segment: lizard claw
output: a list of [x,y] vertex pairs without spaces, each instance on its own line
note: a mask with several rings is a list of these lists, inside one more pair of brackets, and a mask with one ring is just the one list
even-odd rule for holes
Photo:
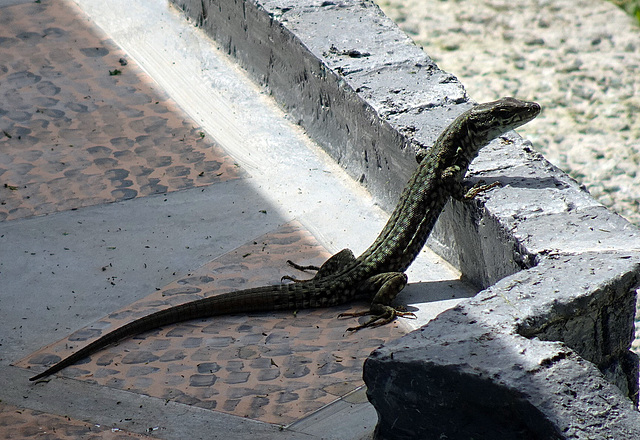
[[364,328],[370,328],[382,326],[393,322],[398,317],[404,317],[412,319],[417,319],[417,316],[413,312],[409,312],[388,306],[384,306],[383,313],[373,312],[371,310],[360,312],[348,312],[339,314],[337,318],[348,317],[358,317],[362,316],[373,315],[369,320],[362,324],[354,327],[347,328],[346,330],[355,332]]
[[317,271],[321,268],[320,267],[313,265],[305,265],[307,266],[300,265],[290,260],[287,260],[286,263],[297,270],[302,271],[306,271],[310,270],[313,271]]
[[501,183],[497,181],[490,184],[485,184],[484,181],[479,181],[478,183],[470,188],[463,197],[464,200],[471,200],[475,198],[479,194],[487,191],[498,186],[501,186]]
[[[303,266],[296,263],[288,259],[286,263],[297,270],[305,272],[309,270],[314,271],[318,271],[320,268],[317,266],[311,265]],[[289,275],[285,275],[281,277],[281,282],[288,280],[298,284],[309,280],[301,280]]]

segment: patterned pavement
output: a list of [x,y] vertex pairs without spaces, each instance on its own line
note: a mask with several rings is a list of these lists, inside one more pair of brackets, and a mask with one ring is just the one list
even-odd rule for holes
[[[340,307],[265,314],[223,316],[165,327],[128,339],[95,354],[87,362],[66,368],[61,374],[76,379],[276,424],[287,425],[319,409],[361,385],[362,364],[370,352],[385,341],[403,334],[396,324],[350,334],[344,331],[353,321],[335,319],[340,312],[366,310],[366,303],[354,303]],[[284,269],[276,264],[289,258],[306,263],[321,263],[329,256],[299,224],[287,225],[215,260],[147,297],[52,345],[27,357],[16,365],[41,371],[44,365],[56,362],[106,331],[139,317],[166,307],[232,290],[263,285],[265,279],[278,280]]]
[[185,118],[174,103],[110,40],[93,29],[77,8],[64,2],[42,2],[3,7],[0,14],[0,220],[9,220],[201,186],[238,177],[239,171],[232,160],[210,141],[194,122]]

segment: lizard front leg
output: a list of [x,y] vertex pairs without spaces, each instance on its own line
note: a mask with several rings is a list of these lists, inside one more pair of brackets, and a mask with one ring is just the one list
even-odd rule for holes
[[375,291],[371,306],[368,311],[352,313],[342,313],[337,317],[353,317],[369,315],[373,315],[368,321],[361,325],[348,328],[347,331],[356,331],[368,327],[374,327],[388,324],[393,321],[399,316],[416,316],[410,312],[400,311],[390,305],[397,295],[407,285],[407,275],[401,272],[390,272],[376,275],[368,279],[365,285],[360,289]]
[[442,172],[441,177],[442,180],[448,188],[453,199],[460,201],[468,201],[474,199],[479,193],[487,191],[495,187],[500,186],[500,182],[494,182],[490,184],[485,184],[485,182],[481,180],[469,188],[466,188],[460,177],[461,170],[459,166],[452,166],[447,168]]
[[496,181],[490,184],[485,184],[485,181],[480,180],[461,195],[457,193],[455,199],[462,201],[468,201],[473,199],[479,194],[501,185],[500,182]]

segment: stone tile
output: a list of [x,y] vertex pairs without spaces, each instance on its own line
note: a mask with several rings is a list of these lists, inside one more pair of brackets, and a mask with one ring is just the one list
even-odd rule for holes
[[225,155],[127,55],[105,36],[89,26],[82,12],[70,2],[33,2],[2,8],[0,19],[0,220],[9,220],[206,185],[238,177],[240,172],[231,158]]
[[[337,320],[339,312],[364,310],[368,305],[364,302],[331,308],[282,312],[244,314],[192,321],[162,328],[122,341],[61,372],[65,376],[103,385],[282,425],[296,421],[362,385],[362,363],[371,351],[386,341],[396,338],[405,332],[395,324],[348,334],[345,329],[355,322],[351,319]],[[101,334],[130,320],[169,306],[233,290],[264,285],[266,279],[277,283],[282,275],[288,273],[304,278],[286,265],[287,258],[303,264],[320,264],[330,255],[295,221],[261,237],[221,257],[139,301],[22,360],[18,365],[27,368],[43,366],[65,356]]]

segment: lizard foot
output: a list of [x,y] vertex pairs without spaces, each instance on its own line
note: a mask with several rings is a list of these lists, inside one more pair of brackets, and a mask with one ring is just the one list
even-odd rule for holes
[[303,266],[296,263],[290,260],[287,260],[287,264],[296,269],[300,271],[305,271],[309,270],[316,271],[320,270],[320,266],[311,265]]
[[475,198],[479,194],[501,185],[501,183],[497,181],[490,184],[485,184],[484,181],[480,181],[474,185],[464,194],[463,199],[466,200],[471,200]]
[[[296,269],[303,272],[310,271],[315,271],[316,273],[312,279],[317,281],[325,277],[342,271],[346,267],[355,263],[356,259],[351,250],[347,249],[343,249],[343,250],[329,258],[322,266],[308,265],[305,266],[297,264],[290,260],[287,260],[287,264]],[[295,282],[303,282],[309,280],[299,280],[291,276],[284,276],[280,281],[289,280]]]
[[392,322],[398,317],[404,317],[412,319],[417,319],[417,317],[414,313],[405,311],[403,308],[395,308],[388,306],[379,306],[374,309],[376,310],[371,310],[360,312],[355,312],[341,313],[337,318],[350,317],[358,317],[370,315],[374,315],[370,319],[363,324],[353,327],[347,328],[347,331],[357,331],[366,328],[383,326]]
[[282,276],[280,281],[283,282],[286,280],[287,280],[291,281],[295,283],[299,283],[304,282],[309,280],[301,280],[289,275],[285,275],[283,276]]

